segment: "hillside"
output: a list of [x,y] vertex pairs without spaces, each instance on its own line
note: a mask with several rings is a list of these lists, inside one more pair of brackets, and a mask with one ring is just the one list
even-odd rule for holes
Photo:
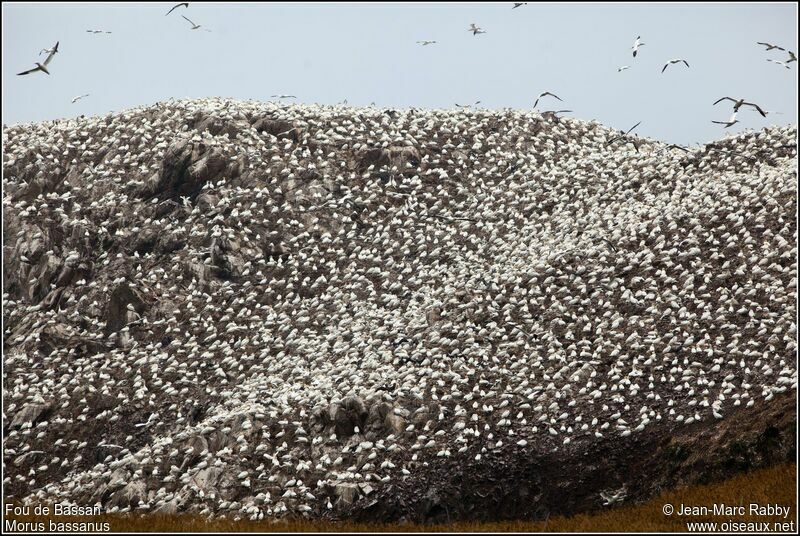
[[9,126],[3,128],[4,491],[13,501],[68,500],[83,506],[101,503],[105,512],[185,512],[257,519],[292,517],[386,521],[537,519],[604,508],[601,492],[618,504],[642,501],[678,484],[704,482],[795,458],[796,443],[796,128],[766,128],[686,150],[638,137],[607,145],[618,132],[598,124],[531,112],[388,110],[208,99],[164,102],[101,117]]

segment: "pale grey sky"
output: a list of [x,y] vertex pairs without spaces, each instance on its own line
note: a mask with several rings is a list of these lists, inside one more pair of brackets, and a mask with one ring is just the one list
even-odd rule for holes
[[[481,100],[484,107],[531,109],[536,96],[547,89],[565,101],[542,101],[538,109],[572,109],[576,118],[597,120],[608,126],[625,130],[640,120],[637,134],[677,143],[705,142],[722,137],[726,130],[710,120],[726,120],[732,112],[730,103],[711,104],[721,96],[743,97],[784,115],[771,114],[765,119],[753,111],[742,109],[732,132],[774,124],[797,123],[797,62],[788,70],[765,59],[786,60],[787,52],[767,51],[755,41],[767,41],[797,52],[797,6],[793,3],[646,4],[531,4],[511,10],[512,2],[447,4],[423,3],[350,4],[342,3],[193,3],[164,16],[174,3],[164,3],[72,4],[3,3],[2,120],[7,124],[105,113],[173,98],[214,96],[264,100],[277,93],[297,94],[298,102],[331,104],[347,99],[350,105],[439,108]],[[60,46],[46,73],[16,76],[44,58],[37,53],[58,41]],[[662,75],[661,68],[671,58],[685,58],[691,66],[672,65]],[[638,34],[646,44],[635,59],[630,49]],[[488,33],[474,36],[466,30],[473,21]],[[212,31],[192,30],[181,14]],[[437,40],[438,44],[422,47],[416,40]],[[88,34],[87,29],[109,30],[113,34]],[[71,97],[87,93],[91,96],[72,104]],[[617,73],[624,64],[632,68]]]

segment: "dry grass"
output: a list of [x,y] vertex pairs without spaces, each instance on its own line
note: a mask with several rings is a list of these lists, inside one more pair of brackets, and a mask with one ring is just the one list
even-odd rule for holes
[[[670,491],[645,504],[624,506],[597,513],[579,515],[569,518],[554,518],[541,522],[461,523],[442,525],[397,525],[314,522],[299,520],[275,523],[227,520],[223,519],[209,520],[195,515],[151,516],[129,515],[104,515],[96,517],[19,517],[19,521],[42,522],[46,524],[51,520],[61,522],[108,522],[112,531],[149,532],[402,532],[592,532],[626,531],[630,532],[653,531],[683,532],[687,530],[686,521],[722,523],[726,521],[747,522],[794,522],[793,528],[797,528],[796,497],[797,467],[793,464],[773,467],[741,475],[720,483]],[[661,509],[667,502],[677,507],[681,504],[695,506],[722,503],[727,505],[776,504],[792,508],[787,518],[750,516],[666,516]]]

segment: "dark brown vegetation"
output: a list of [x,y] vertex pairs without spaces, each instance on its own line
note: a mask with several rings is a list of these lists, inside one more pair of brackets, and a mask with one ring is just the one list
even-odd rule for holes
[[[112,531],[159,532],[391,532],[603,532],[623,531],[644,532],[654,531],[673,532],[686,532],[686,522],[792,522],[797,523],[796,505],[797,465],[785,464],[740,475],[722,482],[669,491],[644,504],[623,506],[596,513],[579,515],[572,517],[557,517],[538,522],[462,523],[432,525],[355,523],[346,522],[325,523],[296,520],[275,523],[242,521],[223,519],[207,520],[199,516],[187,515],[156,515],[130,516],[108,515],[91,518],[66,517],[62,518],[24,517],[17,520],[32,522],[50,521],[69,522],[108,521]],[[674,505],[708,505],[719,503],[734,506],[751,504],[777,504],[792,509],[787,517],[745,515],[740,517],[712,516],[665,516],[661,508],[668,503]]]

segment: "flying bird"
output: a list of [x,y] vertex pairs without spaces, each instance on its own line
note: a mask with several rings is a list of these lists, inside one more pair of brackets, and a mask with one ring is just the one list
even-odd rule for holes
[[50,74],[47,68],[47,66],[58,51],[59,42],[58,41],[50,51],[43,63],[36,62],[37,67],[17,74],[20,75],[26,75],[38,71],[44,72],[49,75]]
[[477,101],[473,104],[469,104],[463,105],[456,103],[455,104],[456,107],[463,108],[469,108],[472,106],[476,106],[481,103],[480,99],[479,101]]
[[169,10],[165,16],[169,15],[169,14],[177,8],[181,6],[183,6],[187,8],[189,7],[189,2],[182,2],[184,3],[179,3],[174,6]]
[[727,128],[739,122],[736,118],[738,112],[734,112],[731,117],[728,121],[712,121],[712,123],[725,125],[724,129],[725,128]]
[[767,51],[771,50],[776,49],[784,51],[785,49],[779,46],[771,44],[764,42],[757,42],[757,44],[765,46]]
[[86,30],[87,33],[98,34],[107,33],[105,34],[109,34],[113,33],[111,31],[95,30]]
[[625,137],[642,123],[640,121],[626,131],[624,132],[620,130],[620,134],[619,135],[614,137],[606,142],[606,145],[609,145],[614,142]]
[[787,59],[785,63],[787,64],[792,62],[796,62],[797,60],[795,53],[791,51],[787,51],[789,55],[789,59]]
[[621,72],[630,68],[629,66],[622,66],[618,68],[618,72]]
[[85,95],[80,95],[73,98],[71,102],[74,103],[80,100],[85,97],[87,97],[90,95],[88,94],[83,94]]
[[540,94],[535,101],[534,106],[535,109],[537,105],[539,101],[539,100],[545,96],[551,96],[557,99],[558,100],[563,102],[563,100],[556,95],[550,92],[547,91]]
[[40,55],[43,53],[48,53],[48,54],[54,51],[55,47],[51,48],[46,48],[41,50],[39,54]]
[[470,27],[467,31],[472,31],[473,35],[481,34],[486,33],[486,31],[479,27],[474,23],[471,23]]
[[426,46],[431,44],[435,44],[438,42],[434,40],[421,40],[423,41],[418,41],[415,43],[420,44],[423,46]]
[[190,29],[195,30],[201,28],[201,25],[199,25],[195,23],[186,17],[182,15],[183,18],[192,24],[192,28]]
[[687,67],[688,69],[689,65],[687,61],[683,59],[671,59],[663,67],[661,72],[663,73],[669,65],[678,63],[683,62]]
[[528,4],[528,2],[521,3],[517,3],[515,2],[512,8],[512,9],[516,9],[517,8]]
[[736,112],[743,106],[749,106],[753,107],[764,117],[766,117],[766,114],[761,107],[754,103],[747,102],[743,99],[736,99],[729,97],[723,97],[714,102],[714,106],[715,105],[725,100],[729,100],[734,103],[733,111]]
[[634,59],[637,55],[639,47],[645,45],[645,43],[640,42],[640,36],[637,36],[636,40],[632,48],[633,54]]
[[285,99],[292,98],[296,98],[296,96],[292,95],[278,94],[280,95],[272,95],[271,98]]
[[791,69],[791,67],[785,62],[774,60],[768,58],[767,61],[775,63],[784,67],[787,69]]

